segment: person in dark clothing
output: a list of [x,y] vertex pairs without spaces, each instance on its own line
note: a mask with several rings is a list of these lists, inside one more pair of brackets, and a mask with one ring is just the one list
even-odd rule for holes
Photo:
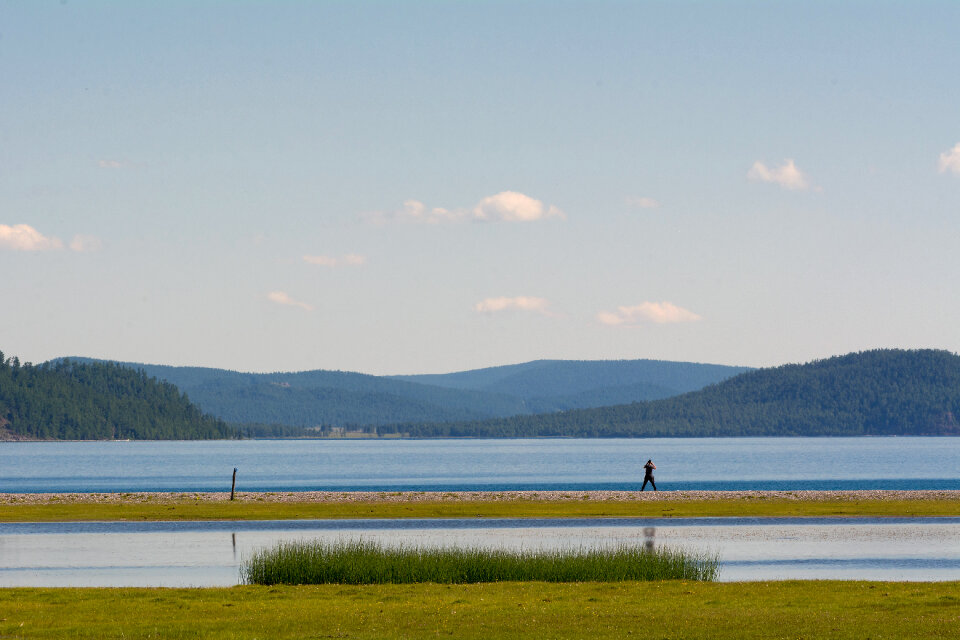
[[658,491],[655,484],[653,472],[657,467],[652,463],[652,460],[648,460],[644,466],[645,474],[643,484],[641,490],[643,492],[647,484],[648,480],[652,486],[654,491]]

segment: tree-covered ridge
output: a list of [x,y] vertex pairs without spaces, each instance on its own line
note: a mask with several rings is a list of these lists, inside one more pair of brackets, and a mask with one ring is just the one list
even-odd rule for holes
[[23,364],[15,357],[7,358],[0,351],[0,437],[23,439],[207,439],[236,437],[236,431],[221,420],[204,415],[173,385],[148,377],[144,372],[106,363],[78,363],[67,360],[37,365]]
[[[458,422],[608,405],[667,397],[699,388],[745,371],[743,367],[644,360],[598,361],[543,361],[446,374],[407,376],[376,376],[351,372],[322,370],[268,373],[244,373],[220,369],[132,363],[119,363],[175,385],[203,410],[231,423],[316,428],[369,426],[422,422]],[[98,362],[84,358],[71,358],[81,362]]]
[[488,437],[547,436],[612,437],[749,436],[960,435],[960,356],[941,350],[875,350],[830,358],[801,365],[787,365],[745,373],[695,392],[656,401],[467,423],[443,424],[411,424],[380,428],[380,432],[398,431],[414,436],[465,436]]
[[558,398],[567,403],[571,397],[607,392],[612,389],[632,387],[641,393],[634,401],[659,399],[699,389],[752,369],[723,365],[642,359],[632,360],[537,360],[526,363],[444,374],[433,374],[393,377],[413,382],[460,389],[471,389],[515,395],[527,401],[534,399]]

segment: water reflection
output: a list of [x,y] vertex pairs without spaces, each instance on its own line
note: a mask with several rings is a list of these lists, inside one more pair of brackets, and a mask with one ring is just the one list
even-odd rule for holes
[[656,527],[644,527],[643,531],[644,539],[644,547],[648,550],[653,551],[655,544],[654,537],[655,539]]
[[364,539],[391,545],[459,545],[520,549],[579,548],[621,544],[681,548],[718,555],[722,562],[720,580],[809,579],[960,580],[960,518],[880,519],[721,519],[649,520],[465,520],[131,523],[0,523],[0,586],[224,586],[238,584],[240,563],[258,548],[273,546],[278,541]]

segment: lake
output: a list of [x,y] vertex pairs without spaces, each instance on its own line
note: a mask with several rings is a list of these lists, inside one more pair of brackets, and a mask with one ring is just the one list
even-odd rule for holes
[[656,480],[660,490],[922,489],[960,489],[960,439],[945,437],[879,437],[875,438],[704,438],[676,439],[299,440],[72,442],[0,442],[0,493],[45,492],[229,491],[233,468],[238,468],[237,491],[373,490],[394,491],[640,489],[643,463],[651,457],[657,465]]
[[239,522],[98,522],[76,523],[0,523],[0,586],[154,586],[183,587],[226,586],[240,583],[240,563],[258,548],[271,547],[279,541],[364,539],[389,545],[444,546],[454,545],[519,549],[587,548],[621,543],[658,547],[680,548],[719,556],[721,562],[720,581],[803,579],[956,580],[960,575],[960,518],[692,518],[688,519],[500,519],[323,520]]

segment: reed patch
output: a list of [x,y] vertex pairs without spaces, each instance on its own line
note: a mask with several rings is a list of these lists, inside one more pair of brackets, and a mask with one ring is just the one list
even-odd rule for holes
[[514,550],[452,547],[430,548],[403,546],[392,547],[369,541],[299,541],[280,543],[274,547],[260,550],[242,562],[241,575],[244,583],[257,585],[356,584],[398,584],[421,583],[458,584],[500,582],[609,582],[681,579],[699,581],[714,581],[721,565],[716,557],[668,549],[649,549],[641,546],[619,545],[606,548],[566,550]]

